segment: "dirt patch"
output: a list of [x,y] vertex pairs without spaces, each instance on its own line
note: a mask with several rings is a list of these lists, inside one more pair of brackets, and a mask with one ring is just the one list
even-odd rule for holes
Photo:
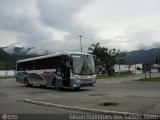
[[118,106],[119,104],[115,102],[105,102],[98,105],[102,106]]
[[106,94],[104,94],[89,94],[89,96],[102,96]]

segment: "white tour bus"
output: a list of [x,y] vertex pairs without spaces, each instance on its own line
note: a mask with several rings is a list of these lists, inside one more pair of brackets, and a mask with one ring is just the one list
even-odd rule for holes
[[48,55],[37,57],[21,60],[17,61],[17,67],[16,81],[20,83],[25,84],[25,86],[29,86],[38,85],[45,87],[46,86],[53,86],[58,89],[61,88],[68,87],[76,89],[78,89],[84,86],[95,86],[96,82],[95,67],[93,56],[94,55],[83,53],[68,52],[66,53],[59,53]]

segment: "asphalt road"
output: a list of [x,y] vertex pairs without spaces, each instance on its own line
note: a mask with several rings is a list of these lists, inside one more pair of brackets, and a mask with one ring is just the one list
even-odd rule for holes
[[[38,88],[28,88],[23,85],[16,82],[15,79],[3,79],[5,80],[0,80],[0,114],[4,114],[4,113],[13,115],[17,115],[22,119],[26,120],[28,119],[32,120],[31,118],[39,120],[42,118],[43,120],[49,118],[55,119],[57,118],[61,119],[65,119],[69,118],[69,115],[71,114],[80,113],[78,112],[69,110],[65,110],[56,108],[48,107],[37,105],[26,103],[23,102],[23,99],[28,98],[33,98],[36,96],[40,97],[39,98],[43,97],[43,94],[52,94],[56,91],[54,89],[50,88],[46,89]],[[1,120],[1,115],[0,116],[0,120]],[[38,117],[39,115],[40,117]]]
[[[160,82],[156,83],[157,82],[142,82],[132,81],[133,79],[137,79],[143,77],[143,75],[138,75],[122,78],[116,78],[105,80],[97,80],[97,84],[96,87],[91,87],[83,88],[78,91],[71,90],[69,89],[65,89],[61,91],[54,90],[53,88],[28,87],[24,87],[24,85],[16,82],[15,79],[8,79],[0,80],[0,114],[4,113],[11,114],[20,114],[31,115],[29,114],[36,115],[45,114],[56,115],[58,114],[61,118],[65,119],[70,114],[79,113],[83,113],[81,112],[61,109],[42,106],[23,102],[24,99],[32,99],[55,103],[57,104],[72,105],[80,107],[85,107],[98,109],[122,111],[125,112],[130,112],[146,114],[160,114],[160,93],[159,95],[160,87]],[[99,104],[106,101],[115,102],[121,105],[117,107],[108,107],[100,106]],[[153,76],[160,76],[157,74]]]

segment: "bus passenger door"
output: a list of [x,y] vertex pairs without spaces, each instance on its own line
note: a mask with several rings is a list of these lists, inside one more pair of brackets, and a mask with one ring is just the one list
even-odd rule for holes
[[62,77],[63,81],[63,85],[69,87],[70,85],[70,67],[66,67],[68,66],[65,64],[63,64],[62,67],[62,75],[63,73]]

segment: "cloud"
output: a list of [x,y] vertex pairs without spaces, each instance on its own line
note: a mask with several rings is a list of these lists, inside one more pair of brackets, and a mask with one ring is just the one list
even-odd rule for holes
[[[151,47],[153,42],[159,41],[158,33],[159,29],[154,30],[156,29],[154,28],[159,25],[160,15],[159,17],[160,12],[159,9],[160,5],[158,0],[136,0],[132,1],[124,0],[101,0],[99,1],[95,0],[95,1],[84,7],[83,8],[76,17],[78,20],[87,25],[89,25],[100,28],[98,33],[96,33],[101,39],[104,45],[105,44],[109,46],[107,47],[114,47],[119,49],[123,51],[124,50],[134,50],[138,48],[139,49],[140,44],[143,44],[149,47]],[[118,36],[124,36],[122,37],[116,37]]]
[[159,40],[160,39],[159,34],[160,28],[155,26],[160,26],[160,19],[159,15],[160,11],[159,7],[160,5],[158,0],[136,0],[132,1],[124,0],[82,0],[78,1],[74,0],[13,0],[15,1],[7,0],[1,1],[0,2],[0,46],[13,45],[21,42],[21,47],[35,47],[35,49],[31,49],[27,54],[35,53],[42,54],[47,52],[49,53],[67,51],[80,51],[80,45],[78,36],[83,35],[82,39],[83,51],[87,51],[87,49],[92,43],[99,42],[104,46],[111,48],[116,48],[122,50],[131,50],[154,47]]
[[[147,27],[149,26],[143,27],[139,25],[136,26],[136,25],[133,26],[130,26],[127,30],[126,34],[126,38],[124,38],[128,41],[128,45],[130,48],[130,50],[139,49],[147,49],[152,48],[154,47],[155,49],[155,43],[158,43],[160,39],[159,33],[160,35],[160,31],[159,27],[158,29],[155,29],[155,27]],[[135,28],[136,27],[136,30]],[[157,46],[158,48],[158,45]]]
[[5,51],[10,54],[14,54],[14,50],[15,46],[12,44],[3,49]]
[[76,13],[86,2],[86,0],[82,0],[78,2],[78,4],[77,5],[77,1],[73,0],[66,0],[68,1],[60,0],[44,0],[46,1],[42,0],[39,0],[37,4],[38,8],[39,8],[40,16],[40,20],[45,24],[48,26],[51,26],[58,29],[67,30],[67,31],[69,30],[73,30],[73,27],[75,27],[71,20],[72,20],[72,18]]
[[[6,32],[7,33],[13,32],[19,36],[15,35],[15,40],[10,41],[7,45],[19,42],[23,42],[24,43],[24,47],[31,47],[35,46],[35,50],[32,49],[29,53],[39,51],[39,53],[48,50],[49,52],[64,51],[68,50],[77,51],[77,47],[79,46],[79,39],[77,36],[81,34],[85,34],[89,36],[94,36],[92,28],[88,26],[78,25],[77,21],[73,21],[73,17],[76,13],[83,5],[88,3],[89,1],[86,2],[85,0],[79,1],[78,5],[76,1],[72,0],[65,1],[61,0],[58,1],[54,0],[33,0],[35,1],[30,0],[26,1],[25,0],[17,1],[19,0],[11,1],[7,0],[5,1],[1,1],[0,8],[0,16],[1,20],[0,25],[0,30],[2,30]],[[85,45],[89,45],[90,41],[86,39],[85,43],[84,47],[89,47]],[[9,41],[9,36],[8,39]]]
[[12,42],[16,43],[17,41],[17,39],[19,36],[20,35],[12,31],[6,32],[8,31],[0,30],[0,45],[2,46],[6,46],[9,44],[7,43],[12,43]]
[[22,0],[22,1],[17,0],[13,1],[8,0],[4,1],[1,1],[0,8],[0,16],[1,20],[0,25],[0,29],[2,29],[8,32],[9,31],[14,32],[20,35],[17,41],[22,41],[28,43],[34,43],[30,41],[34,40],[39,40],[39,38],[41,38],[40,41],[43,37],[44,38],[43,34],[40,34],[38,23],[37,24],[38,11],[35,6],[36,5],[36,1],[31,1],[33,0],[26,1]]
[[138,50],[146,50],[152,48],[160,48],[160,42],[153,42],[152,44],[140,43],[137,47]]
[[160,47],[160,42],[153,42],[152,44],[153,48],[157,48]]

